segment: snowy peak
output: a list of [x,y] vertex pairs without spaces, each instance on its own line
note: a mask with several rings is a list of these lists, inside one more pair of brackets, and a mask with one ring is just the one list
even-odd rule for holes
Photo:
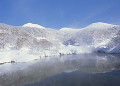
[[93,23],[86,27],[87,28],[94,28],[98,29],[96,28],[100,29],[98,28],[104,29],[113,28],[111,27],[117,26],[119,25],[114,25],[101,22],[96,22],[98,23]]
[[28,24],[24,24],[23,27],[29,27],[42,28],[46,28],[42,26],[37,24],[27,23]]
[[73,31],[78,30],[80,29],[70,28],[65,27],[60,29],[62,31]]
[[91,23],[94,25],[113,25],[111,24],[110,24],[102,22],[97,22],[95,23]]
[[64,27],[64,28],[59,29],[63,31],[66,30],[70,31],[68,30],[74,30],[71,28]]

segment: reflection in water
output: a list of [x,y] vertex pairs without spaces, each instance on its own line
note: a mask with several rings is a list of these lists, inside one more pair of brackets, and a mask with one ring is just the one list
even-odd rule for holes
[[120,70],[108,72],[107,73],[103,73],[93,74],[82,72],[78,70],[73,72],[67,73],[62,73],[55,76],[49,77],[43,80],[29,84],[28,84],[22,86],[120,86]]
[[[18,68],[8,73],[8,72],[1,73],[0,76],[0,85],[7,86],[22,85],[30,83],[38,82],[45,79],[45,78],[53,76],[58,75],[64,72],[66,74],[74,73],[78,74],[78,76],[82,73],[87,77],[86,75],[88,74],[95,75],[99,73],[109,72],[113,70],[117,70],[120,69],[120,57],[119,55],[98,53],[94,53],[90,54],[86,54],[72,55],[68,55],[60,57],[47,57],[43,59],[35,61],[32,63],[28,65],[27,63],[23,65],[23,63],[17,63],[9,68],[10,69],[14,69],[14,67]],[[76,73],[76,71],[80,71],[80,73]],[[4,67],[4,69],[7,68],[9,67]],[[1,67],[0,69],[2,70]],[[1,66],[3,66],[2,64]],[[39,86],[38,84],[37,86]],[[23,66],[20,66],[21,65]],[[18,66],[20,67],[17,67]],[[25,67],[27,68],[24,68]],[[21,69],[22,68],[24,69]]]

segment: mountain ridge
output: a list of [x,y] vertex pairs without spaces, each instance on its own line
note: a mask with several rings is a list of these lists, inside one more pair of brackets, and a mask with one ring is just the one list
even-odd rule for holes
[[94,23],[84,28],[79,29],[69,28],[64,28],[57,30],[49,28],[46,28],[39,25],[29,23],[29,24],[21,26],[13,26],[5,24],[0,24],[0,51],[1,59],[0,57],[1,62],[0,63],[3,62],[7,61],[10,62],[11,60],[18,61],[18,62],[21,61],[21,62],[26,61],[30,61],[34,59],[38,59],[41,57],[51,56],[56,55],[71,54],[86,53],[90,53],[96,51],[107,53],[120,53],[120,26],[118,25],[114,25],[98,22],[99,23]]

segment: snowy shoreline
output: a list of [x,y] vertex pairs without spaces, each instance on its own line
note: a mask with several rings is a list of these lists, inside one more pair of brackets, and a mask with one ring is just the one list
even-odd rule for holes
[[18,63],[8,64],[0,65],[0,70],[1,68],[0,75],[0,84],[3,86],[7,86],[7,85],[11,86],[13,85],[17,86],[17,84],[31,83],[37,80],[41,80],[47,77],[62,73],[69,73],[78,70],[89,73],[94,74],[100,73],[104,73],[109,72],[113,70],[118,70],[120,69],[119,64],[120,66],[120,60],[119,55],[106,54],[102,53],[92,53],[90,54],[85,54],[71,55],[67,55],[61,56],[59,59],[59,56],[54,56],[50,58],[46,57],[47,58],[42,58],[39,60],[23,63]]

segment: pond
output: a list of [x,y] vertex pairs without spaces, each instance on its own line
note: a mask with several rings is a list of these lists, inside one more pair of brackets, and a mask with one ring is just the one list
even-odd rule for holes
[[69,55],[57,56],[41,58],[41,59],[25,63],[8,63],[1,65],[0,66],[0,86],[120,86],[120,55],[118,54],[113,54],[95,53],[89,53],[91,54],[87,54]]

